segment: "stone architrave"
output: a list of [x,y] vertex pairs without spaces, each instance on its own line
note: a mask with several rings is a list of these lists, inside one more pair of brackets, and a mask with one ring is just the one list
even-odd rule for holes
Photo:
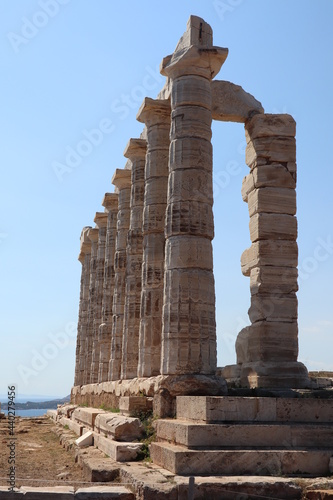
[[200,18],[191,16],[188,22],[187,30],[179,42],[173,55],[163,59],[161,73],[171,78],[171,120],[168,193],[166,223],[165,275],[164,294],[161,373],[166,375],[183,374],[214,374],[216,369],[216,347],[215,290],[213,271],[212,241],[214,234],[213,211],[211,122],[212,118],[211,79],[218,73],[228,54],[228,49],[212,46],[212,28]]
[[243,253],[241,261],[243,275],[250,277],[251,304],[249,315],[252,324],[239,333],[236,343],[236,348],[241,384],[253,387],[306,387],[309,382],[306,367],[297,361],[298,350],[297,298],[296,293],[298,289],[297,272],[298,249],[297,244],[296,195],[296,145],[295,141],[296,125],[294,119],[289,115],[257,114],[245,123],[246,141],[247,139],[246,160],[251,172],[243,180],[242,197],[248,204],[250,219],[250,234],[252,246]]
[[119,380],[121,373],[122,345],[125,295],[126,261],[126,255],[127,237],[130,220],[131,179],[131,170],[125,169],[117,169],[111,181],[115,186],[118,193],[117,235],[116,236],[114,265],[115,275],[115,281],[113,297],[112,316],[112,327],[111,346],[109,366],[109,380]]
[[123,155],[132,162],[131,177],[130,225],[128,231],[126,260],[127,258],[123,333],[122,354],[121,379],[131,379],[137,376],[140,317],[141,291],[142,261],[142,244],[143,240],[142,231],[142,223],[145,185],[144,184],[144,174],[147,143],[144,139],[130,139]]
[[85,342],[85,348],[84,371],[83,384],[85,385],[90,383],[91,375],[92,351],[94,332],[94,320],[96,300],[96,274],[97,262],[98,240],[98,235],[99,231],[98,228],[90,228],[87,235],[91,242],[90,274],[89,285],[89,296],[88,313],[87,332]]
[[105,250],[104,279],[103,284],[102,315],[102,322],[99,328],[99,364],[98,383],[108,381],[110,355],[111,349],[112,323],[112,306],[115,281],[114,260],[117,229],[118,199],[118,194],[114,193],[106,193],[103,199],[102,204],[105,208],[107,215],[107,228]]
[[87,236],[88,231],[91,227],[84,227],[81,233],[80,242],[80,253],[78,259],[82,265],[80,287],[80,296],[79,307],[78,322],[77,335],[76,354],[75,373],[74,386],[82,385],[82,374],[80,368],[82,365],[82,359],[85,355],[83,348],[85,335],[87,324],[87,306],[88,302],[87,281],[89,290],[90,259],[91,243]]
[[93,321],[93,333],[92,356],[90,383],[98,383],[99,361],[100,348],[99,341],[99,328],[102,322],[102,307],[104,284],[105,249],[106,245],[106,236],[107,230],[108,214],[104,212],[97,212],[95,216],[94,221],[98,230],[98,246],[96,267],[95,288],[95,309]]
[[142,276],[141,311],[139,343],[138,377],[149,377],[159,375],[161,362],[161,343],[164,281],[165,219],[167,200],[169,151],[170,141],[170,129],[171,113],[170,100],[155,100],[146,97],[137,116],[138,121],[145,123],[147,127],[147,151],[145,169],[145,189],[143,219],[143,253]]

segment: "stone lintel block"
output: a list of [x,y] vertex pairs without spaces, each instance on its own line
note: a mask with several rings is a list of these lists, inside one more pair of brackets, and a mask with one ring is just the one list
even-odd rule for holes
[[143,445],[144,444],[139,443],[125,442],[118,442],[113,440],[109,438],[103,437],[102,435],[94,433],[94,438],[95,446],[111,458],[116,461],[121,462],[134,461],[137,457]]
[[143,436],[144,430],[141,421],[137,418],[109,413],[101,414],[96,417],[94,429],[106,437],[110,437],[117,441],[125,441],[131,442],[139,439]]
[[90,228],[88,232],[88,237],[91,241],[92,243],[96,243],[98,240],[99,231],[98,228]]
[[144,159],[146,154],[147,142],[146,140],[137,138],[131,138],[127,144],[127,145],[124,151],[124,156],[132,161],[139,159]]
[[250,274],[250,283],[251,295],[260,294],[270,294],[277,295],[293,293],[298,291],[298,286],[297,281],[298,275],[298,271],[296,267],[286,267],[264,266],[252,268]]
[[251,217],[249,225],[251,242],[255,242],[259,240],[291,240],[296,241],[297,237],[297,218],[291,215],[268,213],[257,213]]
[[293,241],[281,240],[261,240],[252,244],[250,248],[244,251],[241,257],[241,266],[243,275],[250,276],[251,269],[262,266],[291,267],[297,267],[298,261],[298,250],[297,243]]
[[295,173],[289,171],[288,168],[280,164],[273,164],[271,165],[260,165],[253,168],[249,174],[244,177],[242,185],[242,197],[245,202],[247,202],[249,193],[253,191],[256,188],[281,188],[296,189]]
[[119,409],[122,414],[127,415],[133,415],[142,412],[147,412],[152,411],[153,405],[153,398],[149,397],[141,396],[122,396],[119,400]]
[[86,432],[75,441],[75,444],[80,448],[91,446],[92,446],[94,441],[93,432],[91,431],[87,431],[89,432]]
[[118,194],[116,193],[105,193],[101,204],[104,206],[107,211],[116,210],[118,209]]
[[295,137],[296,133],[296,123],[293,117],[288,114],[256,114],[245,122],[245,134],[248,143],[252,139],[264,137],[275,137],[279,136],[284,137]]
[[246,164],[250,167],[256,160],[264,160],[264,163],[273,163],[271,162],[281,163],[296,162],[296,143],[294,137],[263,137],[261,138],[253,139],[247,144],[245,156]]
[[106,212],[96,212],[94,219],[94,223],[95,222],[97,227],[100,228],[107,227],[108,215]]
[[137,120],[142,123],[145,123],[148,127],[155,124],[160,123],[170,122],[171,108],[170,99],[154,99],[147,97],[145,97],[143,102],[140,107],[136,117]]
[[297,210],[296,203],[296,191],[292,189],[282,188],[273,188],[268,187],[264,188],[255,189],[248,194],[248,208],[250,217],[259,212],[282,214],[295,215]]
[[194,141],[191,137],[185,137],[183,138],[177,138],[177,140],[172,140],[170,144],[170,155],[169,164],[170,172],[179,169],[202,169],[212,173],[212,145],[210,141],[206,139],[198,139]]
[[105,413],[105,411],[100,409],[92,408],[87,408],[79,407],[74,410],[74,411],[72,415],[72,420],[73,420],[90,428],[93,429],[97,415]]
[[237,363],[255,362],[259,361],[272,362],[292,362],[297,361],[298,351],[298,329],[297,322],[277,322],[261,321],[255,323],[248,327],[246,327],[237,335],[236,345]]
[[125,189],[126,188],[130,188],[131,184],[131,170],[127,169],[116,169],[111,181],[114,186],[119,190]]
[[209,239],[192,236],[187,236],[175,236],[171,237],[166,241],[165,258],[165,268],[169,270],[172,269],[186,269],[191,268],[205,270],[212,270],[213,266],[211,241]]
[[244,91],[241,86],[232,83],[227,81],[223,81],[213,80],[211,83],[212,105],[212,115],[213,119],[221,121],[236,122],[243,123],[254,114],[260,113],[261,114],[265,112],[260,102],[255,99],[252,95]]
[[262,294],[252,295],[251,300],[251,305],[248,312],[251,323],[254,323],[260,321],[264,321],[293,322],[297,320],[298,314],[298,302],[295,292],[287,295]]
[[217,75],[226,59],[228,55],[228,49],[214,46],[215,47],[205,47],[204,50],[198,46],[192,45],[179,50],[178,47],[173,55],[163,58],[160,68],[161,75],[167,76],[173,79],[183,76],[191,75],[200,76],[205,78],[211,80]]

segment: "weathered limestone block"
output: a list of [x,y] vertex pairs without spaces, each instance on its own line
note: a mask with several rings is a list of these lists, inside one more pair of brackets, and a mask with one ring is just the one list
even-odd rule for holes
[[279,213],[269,213],[257,213],[250,218],[249,229],[250,227],[250,237],[252,242],[255,242],[259,240],[292,240],[296,241],[297,237],[297,221],[296,217]]
[[132,443],[118,442],[95,433],[94,436],[94,443],[97,448],[102,451],[112,459],[116,461],[121,462],[134,461],[137,457],[143,445],[140,443]]
[[142,264],[143,246],[142,223],[144,200],[144,173],[147,142],[142,139],[130,139],[123,155],[130,159],[132,163],[130,214],[130,223],[127,242],[127,260],[125,293],[124,316],[122,349],[121,379],[130,379],[137,376],[138,362],[140,318],[141,294]]
[[255,189],[248,194],[248,205],[250,217],[259,212],[295,215],[296,213],[296,191],[292,189],[280,188],[272,188],[267,187],[263,188]]
[[256,188],[281,188],[296,189],[296,184],[295,179],[289,170],[285,166],[278,164],[271,165],[260,165],[255,167],[248,175],[244,177],[242,185],[242,198],[246,203],[248,200],[248,195]]
[[81,233],[80,242],[80,253],[78,259],[82,265],[80,287],[80,295],[78,321],[77,334],[76,354],[75,369],[74,386],[78,386],[82,384],[83,368],[84,363],[83,363],[85,354],[84,351],[87,326],[88,297],[87,288],[87,283],[89,283],[90,275],[90,261],[91,243],[87,236],[89,227],[84,227]]
[[90,268],[89,291],[88,318],[86,340],[84,350],[85,355],[84,362],[84,373],[83,384],[90,384],[91,371],[92,355],[94,332],[94,319],[96,304],[96,275],[97,263],[98,241],[98,236],[99,230],[96,228],[90,228],[87,235],[91,242],[91,253]]
[[296,267],[298,262],[298,249],[296,241],[282,240],[260,240],[252,244],[250,248],[244,251],[241,257],[241,269],[244,276],[250,276],[251,269],[261,266],[293,267]]
[[211,84],[212,104],[212,116],[214,120],[244,123],[249,118],[258,113],[264,113],[264,110],[260,102],[255,99],[252,95],[244,91],[241,86],[232,83],[227,81],[223,81],[213,80]]
[[246,140],[248,142],[259,137],[295,137],[296,133],[296,123],[292,116],[287,114],[257,114],[247,121],[245,131]]
[[[211,81],[220,69],[228,54],[228,50],[212,46],[212,32],[210,26],[201,19],[191,15],[186,32],[181,39],[173,55],[163,59],[161,73],[171,78],[171,107],[170,156],[166,224],[166,251],[162,342],[162,374],[178,374],[195,373],[214,374],[216,367],[216,345],[215,298],[211,241],[213,236],[211,224],[212,218],[212,173],[211,124],[212,120],[211,99]],[[201,232],[207,217],[210,231]],[[179,219],[176,225],[174,215]],[[182,294],[183,300],[179,300]]]
[[250,285],[251,295],[272,293],[276,295],[288,294],[293,292],[297,292],[298,288],[298,284],[297,280],[298,276],[298,271],[296,267],[261,266],[251,269],[250,276]]
[[99,328],[102,321],[102,308],[104,284],[105,247],[106,245],[107,221],[108,217],[106,213],[101,212],[97,212],[94,221],[98,230],[98,247],[96,265],[95,290],[96,299],[95,300],[95,309],[94,313],[92,355],[92,359],[90,379],[90,383],[94,383],[98,382],[99,362],[100,347],[99,340]]
[[147,412],[152,411],[153,407],[153,397],[137,396],[123,396],[119,398],[119,410],[123,415],[132,416],[135,414],[142,412],[146,413]]
[[146,98],[143,103],[137,116],[138,120],[145,123],[147,128],[147,150],[145,168],[145,188],[143,218],[143,250],[142,273],[142,286],[140,320],[138,372],[139,377],[159,375],[160,371],[161,359],[161,340],[164,278],[165,222],[165,214],[167,203],[169,149],[170,141],[169,137],[170,131],[171,109],[169,100],[154,100]]
[[251,323],[262,321],[294,322],[297,321],[298,316],[297,311],[298,306],[296,294],[294,292],[287,295],[279,295],[269,294],[267,295],[261,294],[251,296],[251,305],[248,312]]
[[98,382],[104,382],[108,380],[110,355],[111,349],[112,325],[112,309],[113,295],[115,283],[115,276],[114,261],[117,227],[118,201],[118,193],[106,193],[103,199],[102,204],[105,208],[107,215],[107,228],[105,250],[104,280],[103,285],[102,317],[102,321],[99,327],[99,343],[100,347],[99,358],[99,367]]
[[292,137],[278,137],[263,137],[251,140],[247,145],[245,155],[247,165],[251,166],[256,161],[263,163],[278,162],[276,163],[291,162],[296,162],[296,154],[295,139]]
[[107,413],[96,416],[94,429],[106,437],[110,437],[117,441],[129,441],[127,442],[135,441],[141,438],[144,432],[144,429],[141,422],[138,418],[134,418],[126,416]]
[[298,343],[297,339],[298,331],[297,322],[279,322],[259,321],[243,329],[239,334],[237,338],[236,345],[237,362],[242,363],[268,360],[272,362],[287,361],[297,361],[298,349]]
[[123,169],[117,169],[112,179],[112,183],[116,186],[118,193],[117,237],[116,235],[114,268],[115,272],[115,282],[113,298],[113,309],[111,347],[109,369],[109,380],[116,380],[120,379],[121,369],[122,347],[123,327],[125,296],[126,253],[127,236],[130,220],[131,177],[131,170]]
[[79,407],[74,410],[74,411],[72,415],[72,420],[73,420],[83,425],[88,428],[93,430],[95,423],[95,422],[97,415],[106,413],[104,411],[104,410],[93,408],[87,408]]

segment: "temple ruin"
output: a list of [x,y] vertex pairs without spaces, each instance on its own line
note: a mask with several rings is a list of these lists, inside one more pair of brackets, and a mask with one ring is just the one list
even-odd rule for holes
[[[311,398],[305,410],[299,399],[279,399],[280,394],[312,387],[306,367],[298,361],[297,267],[298,261],[296,203],[296,123],[288,114],[266,114],[260,102],[236,84],[215,79],[228,55],[228,49],[214,46],[211,27],[199,17],[191,16],[174,53],[164,58],[160,68],[167,81],[156,99],[145,97],[136,117],[145,126],[140,137],[130,138],[124,153],[127,163],[113,174],[114,193],[106,193],[102,203],[105,212],[97,212],[94,219],[95,227],[85,227],[82,232],[79,258],[82,268],[74,386],[72,390],[72,403],[98,407],[103,403],[129,411],[130,406],[148,408],[152,403],[154,415],[202,422],[199,434],[188,434],[185,442],[176,421],[161,420],[157,426],[157,442],[152,444],[152,457],[155,463],[179,474],[218,473],[221,457],[201,461],[197,459],[202,450],[193,451],[193,447],[214,446],[214,436],[203,437],[209,423],[221,424],[230,420],[270,422],[314,422],[317,402]],[[235,347],[237,363],[217,370],[217,350],[212,242],[214,238],[212,120],[244,123],[246,142],[246,163],[249,168],[241,189],[242,199],[248,204],[251,245],[241,256],[241,271],[250,281],[251,305],[249,311],[251,325],[239,332]],[[290,465],[292,437],[288,437],[285,452],[277,452],[273,461],[279,462],[282,473],[291,473],[296,467],[312,468],[304,457]],[[233,398],[227,392],[230,388],[268,390],[275,397]],[[326,451],[315,457],[321,474],[327,472],[331,452]],[[251,462],[247,465],[229,466],[227,473],[251,473],[256,466]],[[323,422],[332,421],[329,414],[331,403],[322,403]],[[258,446],[255,438],[242,438],[245,447]],[[259,458],[270,464],[271,457],[267,453]],[[231,436],[228,446],[241,444]],[[273,446],[283,446],[275,434]],[[191,457],[180,453],[191,448]]]

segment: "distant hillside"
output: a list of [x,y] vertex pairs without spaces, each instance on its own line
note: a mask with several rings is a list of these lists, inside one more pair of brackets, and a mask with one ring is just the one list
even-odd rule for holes
[[[22,403],[16,402],[15,407],[16,410],[40,409],[57,409],[57,405],[59,404],[63,404],[70,401],[70,395],[69,395],[61,399],[58,399],[41,402],[34,402],[28,401],[24,403]],[[7,410],[8,408],[8,404],[6,403],[2,403],[1,405],[1,409],[3,410]]]

